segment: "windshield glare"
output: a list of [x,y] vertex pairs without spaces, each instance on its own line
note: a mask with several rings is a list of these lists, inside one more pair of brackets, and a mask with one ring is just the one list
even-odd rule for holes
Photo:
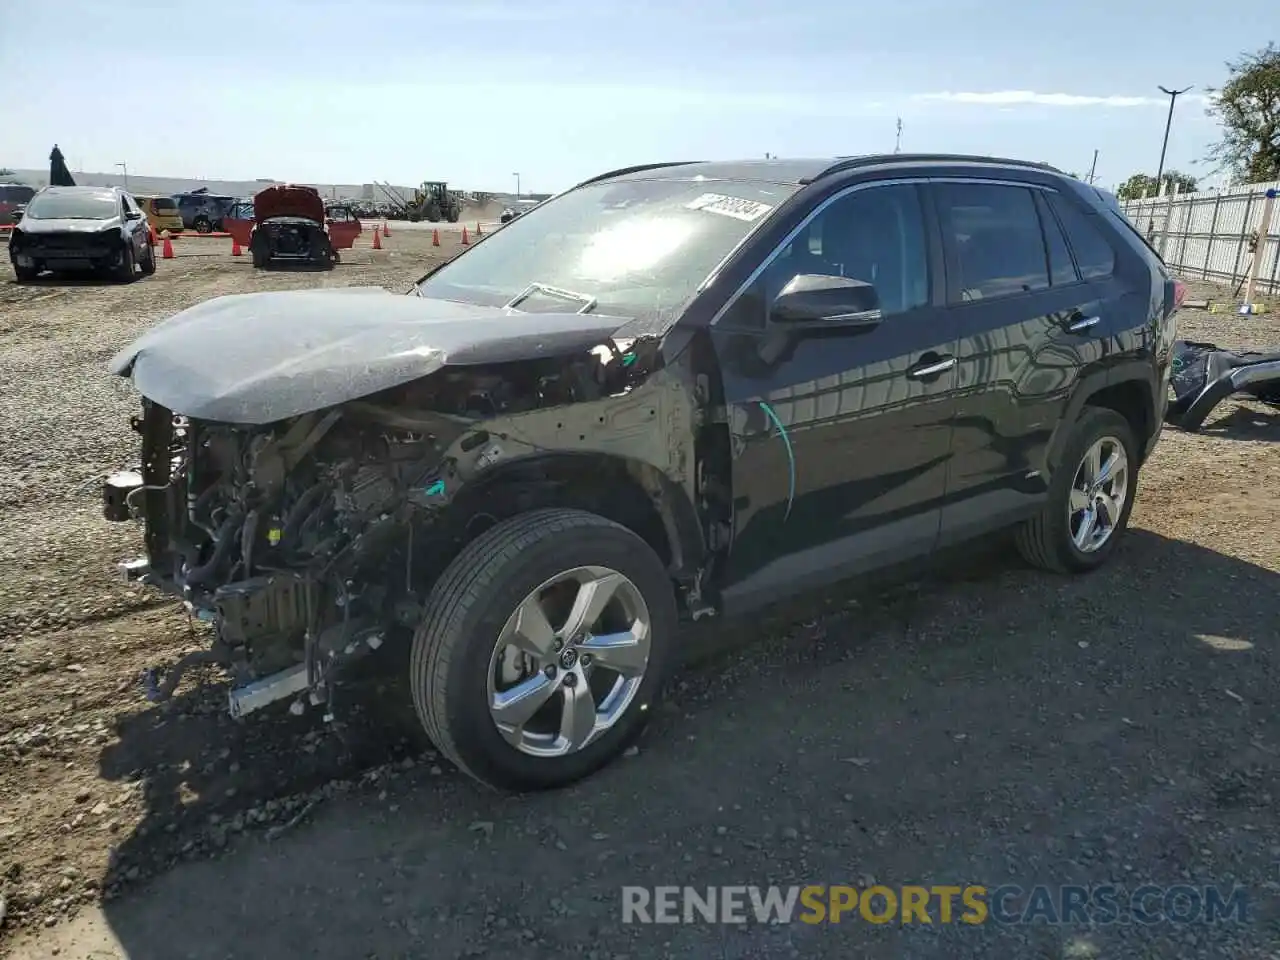
[[[499,229],[464,256],[438,269],[417,286],[421,296],[496,306],[504,305],[538,285],[517,309],[569,311],[584,309],[626,317],[669,316],[679,309],[737,244],[798,188],[793,185],[751,182],[651,180],[632,180],[588,185],[545,202]],[[574,294],[578,302],[542,293],[547,287]]]
[[119,208],[115,194],[109,191],[77,192],[71,193],[39,193],[26,208],[26,215],[34,219],[74,219],[105,220],[118,216]]

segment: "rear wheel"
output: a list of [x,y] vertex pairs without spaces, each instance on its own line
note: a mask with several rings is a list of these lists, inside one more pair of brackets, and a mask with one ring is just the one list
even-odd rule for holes
[[145,249],[145,252],[140,264],[142,272],[144,276],[149,276],[154,274],[156,270],[156,257],[154,243],[148,242]]
[[1061,463],[1054,474],[1048,500],[1041,514],[1025,522],[1017,531],[1016,542],[1022,557],[1035,566],[1061,573],[1084,572],[1098,568],[1110,557],[1128,523],[1136,489],[1138,464],[1137,447],[1132,428],[1123,416],[1107,408],[1086,407],[1068,440]]
[[659,697],[678,622],[672,585],[661,560],[643,540],[626,528],[596,515],[575,510],[552,509],[529,512],[499,523],[468,545],[437,581],[412,644],[409,673],[415,708],[429,738],[443,754],[476,779],[503,789],[542,789],[567,785],[605,766],[639,736]]
[[194,219],[193,226],[198,233],[205,234],[211,233],[213,229],[213,224],[206,216],[200,216]]
[[40,272],[40,265],[25,266],[21,266],[14,264],[14,270],[16,278],[19,282],[27,282],[35,280],[38,276]]

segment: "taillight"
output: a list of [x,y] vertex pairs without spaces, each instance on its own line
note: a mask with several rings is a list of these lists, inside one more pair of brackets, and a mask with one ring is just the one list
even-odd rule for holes
[[1185,284],[1178,280],[1174,280],[1174,309],[1180,308],[1184,300],[1186,291]]

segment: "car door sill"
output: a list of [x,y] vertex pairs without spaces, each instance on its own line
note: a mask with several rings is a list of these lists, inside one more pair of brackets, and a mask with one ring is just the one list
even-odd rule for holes
[[941,511],[935,510],[894,521],[873,529],[778,558],[722,591],[720,607],[725,615],[738,615],[795,595],[800,592],[827,586],[863,573],[930,553],[937,540]]

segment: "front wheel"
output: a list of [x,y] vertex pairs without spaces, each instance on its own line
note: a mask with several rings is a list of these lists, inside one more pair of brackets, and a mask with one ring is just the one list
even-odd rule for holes
[[213,224],[207,217],[201,216],[194,220],[193,225],[196,231],[201,234],[207,234],[213,232]]
[[25,266],[20,266],[15,263],[13,268],[18,282],[27,282],[34,281],[39,276],[40,270],[39,265]]
[[120,261],[115,270],[115,276],[118,281],[124,283],[132,282],[136,275],[136,263],[132,243],[127,241],[120,255]]
[[253,268],[264,269],[270,261],[269,241],[265,235],[255,233],[250,239],[249,244]]
[[576,510],[551,509],[529,512],[497,524],[467,546],[435,584],[412,644],[409,673],[415,709],[428,737],[443,754],[474,778],[500,789],[543,789],[569,785],[608,764],[639,736],[658,699],[678,623],[673,587],[661,559],[632,531],[596,515]]
[[1100,567],[1110,557],[1128,523],[1136,490],[1138,465],[1137,446],[1131,426],[1123,416],[1108,408],[1086,407],[1067,441],[1060,466],[1055,470],[1047,502],[1041,513],[1018,528],[1015,541],[1023,558],[1035,566],[1061,573],[1086,572]]
[[144,276],[152,276],[156,271],[156,257],[154,244],[148,242],[145,249],[145,253],[141,263],[141,269]]

